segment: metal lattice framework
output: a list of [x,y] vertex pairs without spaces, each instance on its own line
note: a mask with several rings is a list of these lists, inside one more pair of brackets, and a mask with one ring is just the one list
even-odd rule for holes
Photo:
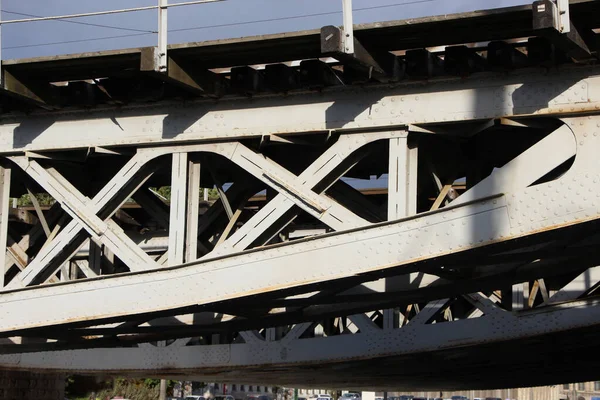
[[[532,68],[538,36],[528,46],[529,68],[476,72],[468,78],[434,73],[433,64],[452,61],[456,50],[445,49],[443,60],[426,51],[392,56],[412,72],[413,79],[392,79],[384,69],[362,68],[380,58],[357,41],[354,56],[339,55],[339,63],[322,64],[340,80],[366,73],[378,83],[326,87],[326,76],[321,74],[319,91],[310,85],[282,95],[253,87],[252,98],[232,94],[219,101],[204,99],[182,102],[168,96],[158,103],[99,104],[93,109],[81,109],[76,102],[61,110],[5,114],[0,125],[0,151],[3,155],[1,240],[7,246],[0,311],[0,363],[4,368],[216,377],[227,380],[385,388],[398,386],[390,377],[403,377],[405,387],[471,387],[476,373],[479,387],[498,386],[498,375],[504,373],[502,385],[526,385],[595,378],[592,368],[600,318],[597,220],[600,215],[599,162],[600,69],[592,64],[554,61],[550,69]],[[293,67],[280,64],[263,69],[230,70],[223,78],[233,87],[247,79],[284,80]],[[24,193],[48,193],[57,203],[45,211],[34,199],[31,210],[9,211],[9,198]],[[479,57],[491,66],[498,43],[464,56],[461,65],[475,67]],[[31,98],[40,81],[26,92],[7,87],[3,93],[46,109],[50,103]],[[387,178],[384,188],[369,191],[350,182],[374,176]],[[201,202],[200,187],[217,187],[220,197],[213,202]],[[34,70],[45,60],[6,65],[7,71]],[[505,47],[504,62],[526,56],[517,45]],[[524,7],[492,14],[499,22],[522,14]],[[170,185],[170,202],[162,201],[151,188]],[[571,11],[572,18],[582,15],[593,2],[578,2]],[[562,366],[570,353],[579,348],[577,368]],[[578,41],[548,41],[558,53]],[[510,362],[526,347],[531,355],[517,367]],[[478,23],[490,15],[478,14],[452,20]],[[120,100],[110,94],[111,79],[98,83],[114,103]],[[176,76],[161,76],[161,82],[181,88]],[[81,74],[79,61],[72,60],[70,74]],[[412,65],[414,54],[426,54],[425,61]],[[331,54],[330,44],[325,34],[324,53]],[[426,73],[430,81],[419,80],[415,72]],[[536,375],[522,373],[534,368],[542,372]]]

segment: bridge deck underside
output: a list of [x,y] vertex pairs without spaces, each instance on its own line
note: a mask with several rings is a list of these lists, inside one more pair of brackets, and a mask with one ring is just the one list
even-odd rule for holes
[[275,365],[251,366],[241,369],[213,368],[185,371],[179,370],[154,372],[162,376],[203,378],[223,382],[272,382],[275,375],[280,384],[295,387],[325,387],[330,388],[386,391],[447,391],[495,389],[552,385],[565,383],[597,380],[595,368],[600,350],[598,325],[565,333],[539,336],[535,338],[481,345],[400,356],[384,356],[372,359],[358,360],[347,360],[337,363],[314,363],[307,365],[279,366]]

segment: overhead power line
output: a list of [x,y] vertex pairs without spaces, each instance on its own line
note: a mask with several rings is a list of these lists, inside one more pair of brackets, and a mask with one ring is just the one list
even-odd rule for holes
[[[38,17],[32,18],[13,20],[0,21],[2,25],[19,23],[43,21],[60,20],[85,17],[109,15],[121,13],[126,13],[159,9],[164,7],[163,6],[150,6],[113,10],[93,12],[86,13],[72,14],[57,16]],[[225,1],[223,0],[192,0],[185,2],[169,4],[163,8],[169,8],[218,2]]]
[[[145,30],[115,26],[85,22],[68,20],[54,20],[58,22],[98,27],[119,30],[135,32],[153,33],[157,33],[157,31]],[[36,18],[44,18],[41,16],[2,9],[1,12],[16,15],[29,17]]]
[[[178,32],[216,28],[224,27],[239,26],[262,23],[290,20],[315,17],[341,14],[343,11],[333,11],[329,12],[325,12],[299,15],[247,21],[221,24],[208,25],[168,30],[170,32]],[[156,33],[156,32],[147,31],[146,33],[132,34],[126,35],[108,36],[74,40],[69,41],[51,42],[4,47],[4,49],[18,49],[23,48],[48,46],[96,41],[108,40],[131,37],[143,36]],[[401,3],[355,8],[353,12],[359,12],[363,11],[380,9],[404,6],[425,3],[433,2],[438,0],[413,0],[407,2]]]
[[101,37],[84,39],[79,39],[67,41],[49,42],[36,44],[32,44],[12,46],[3,47],[4,50],[13,49],[27,48],[49,46],[67,44],[79,43],[105,40],[125,38],[133,37],[150,35],[156,33],[152,32],[153,33],[147,33],[129,34],[110,36]]
[[[325,12],[283,17],[248,21],[242,22],[219,24],[194,27],[173,29],[168,32],[179,32],[186,31],[207,29],[225,27],[238,26],[259,23],[273,22],[286,20],[290,20],[314,17],[323,16],[342,14],[342,11],[333,11],[329,12]],[[430,2],[437,1],[435,0],[416,0],[403,3],[356,8],[352,11],[357,12],[378,9],[395,7]]]

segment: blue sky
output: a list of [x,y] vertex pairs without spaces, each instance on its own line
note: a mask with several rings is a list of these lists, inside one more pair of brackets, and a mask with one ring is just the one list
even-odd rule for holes
[[[169,43],[179,43],[319,28],[325,25],[341,25],[341,0],[228,0],[224,2],[175,8],[169,11],[169,30],[193,28],[189,30],[171,31],[169,35]],[[4,25],[2,29],[2,58],[6,59],[41,56],[156,45],[156,35],[144,32],[157,30],[157,11],[142,12],[81,18],[70,21],[107,25],[131,29],[132,31],[121,30],[56,21]],[[354,0],[354,9],[374,8],[355,12],[355,23],[361,23],[412,18],[532,3],[527,0],[417,0]],[[13,14],[6,11],[39,16],[60,15],[155,5],[158,0],[2,0],[2,20],[27,18],[22,15]],[[304,16],[310,14],[331,13],[340,11],[340,13],[254,23],[249,22],[260,20]],[[60,42],[66,43],[47,45],[39,45]],[[169,0],[173,3],[186,0]],[[214,25],[230,25],[218,27]]]

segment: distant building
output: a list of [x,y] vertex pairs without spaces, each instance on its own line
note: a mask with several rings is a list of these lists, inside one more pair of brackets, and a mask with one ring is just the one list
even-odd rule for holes
[[[503,400],[600,400],[600,381],[539,387],[509,389],[487,390],[446,391],[426,392],[392,391],[387,393],[388,399],[397,398],[403,395],[411,395],[415,397],[434,398],[442,398],[447,399],[453,396],[464,396],[471,400],[490,398],[499,398]],[[221,395],[231,395],[237,400],[244,400],[249,396],[255,396],[264,395],[273,400],[293,400],[293,389],[263,385],[235,383],[231,384],[209,383],[202,387],[193,386],[193,394],[204,396],[208,399]],[[315,397],[319,394],[333,394],[332,389],[323,389],[311,388],[311,389],[298,389],[298,396],[304,398]],[[375,398],[384,397],[384,392],[375,392]]]

